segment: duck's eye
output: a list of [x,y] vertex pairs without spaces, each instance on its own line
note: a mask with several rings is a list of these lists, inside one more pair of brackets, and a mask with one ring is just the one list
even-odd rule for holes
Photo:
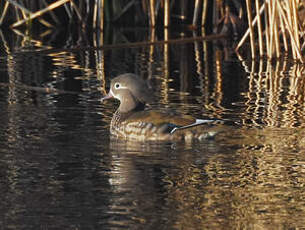
[[115,83],[114,87],[116,88],[114,89],[119,89],[121,87],[120,83]]

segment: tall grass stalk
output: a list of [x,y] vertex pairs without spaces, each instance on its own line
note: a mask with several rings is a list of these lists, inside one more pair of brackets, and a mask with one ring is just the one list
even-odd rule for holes
[[259,0],[255,0],[255,2],[257,18],[258,35],[259,41],[259,52],[260,56],[263,56],[264,52],[263,45],[263,39],[262,26],[261,17],[258,15],[260,15],[259,11],[260,12]]
[[[258,0],[255,1],[256,17],[252,20],[252,8],[250,4],[250,0],[246,0],[249,28],[237,46],[236,51],[242,46],[246,39],[250,35],[251,54],[252,58],[255,58],[256,44],[258,43],[260,57],[266,54],[269,59],[279,58],[283,48],[285,52],[290,52],[295,60],[302,62],[304,62],[304,58],[301,53],[301,38],[305,31],[302,27],[298,14],[298,11],[303,3],[297,0],[266,0],[260,8]],[[263,26],[262,21],[264,21],[264,29]],[[262,43],[264,39],[265,44]],[[256,27],[252,27],[253,24]]]
[[164,0],[164,27],[168,27],[170,23],[170,7],[169,0]]
[[250,0],[246,0],[247,8],[248,21],[250,33],[251,50],[251,54],[252,58],[255,58],[255,48],[254,33],[252,23],[252,17],[251,8],[251,4]]
[[12,25],[12,27],[16,27],[21,25],[29,20],[35,19],[35,18],[39,17],[45,13],[50,11],[64,4],[71,0],[60,0],[51,4],[47,7],[34,13],[30,13],[29,16],[23,19],[18,21]]
[[0,18],[0,26],[1,26],[6,15],[8,9],[9,3],[10,2],[5,2],[4,9],[3,7],[3,12]]
[[150,25],[151,27],[155,27],[156,22],[155,7],[155,1],[153,0],[149,0],[149,12],[150,18],[149,22],[150,20]]

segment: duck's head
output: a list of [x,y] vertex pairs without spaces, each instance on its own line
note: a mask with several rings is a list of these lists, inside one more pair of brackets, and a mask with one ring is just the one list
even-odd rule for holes
[[145,104],[153,102],[153,95],[151,91],[148,87],[145,81],[136,75],[131,73],[127,73],[118,76],[111,80],[111,84],[109,92],[106,96],[102,98],[102,102],[107,99],[114,98],[120,100],[120,105],[118,109],[122,113],[129,112],[135,110],[144,109]]

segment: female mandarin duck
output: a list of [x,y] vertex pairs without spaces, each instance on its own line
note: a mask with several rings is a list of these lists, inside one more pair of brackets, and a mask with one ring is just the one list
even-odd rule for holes
[[172,113],[167,113],[154,110],[145,110],[145,104],[153,102],[153,94],[147,86],[146,82],[135,74],[127,73],[116,77],[112,80],[108,95],[101,99],[103,101],[112,98],[117,98],[120,102],[120,106],[114,114],[111,121],[110,128],[110,132],[112,136],[120,139],[140,141],[175,141],[182,140],[189,141],[195,139],[201,140],[205,139],[212,138],[218,133],[215,124],[218,121],[212,120],[201,120],[185,115],[179,115]]

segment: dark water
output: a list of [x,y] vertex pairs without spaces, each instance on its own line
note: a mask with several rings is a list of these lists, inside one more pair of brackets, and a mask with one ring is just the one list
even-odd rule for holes
[[[64,31],[46,33],[42,31],[31,36],[9,31],[2,31],[0,43],[0,132],[0,229],[301,229],[305,228],[305,180],[304,81],[303,66],[290,62],[286,58],[273,64],[266,61],[252,62],[246,57],[236,57],[229,44],[219,41],[164,44],[127,47],[121,46],[112,46],[107,49],[94,49],[95,46],[133,42],[152,41],[149,31],[118,30],[104,34],[104,40],[95,34],[70,34]],[[109,123],[118,103],[113,101],[102,104],[100,99],[107,89],[110,79],[124,72],[133,72],[148,80],[155,90],[156,108],[170,107],[182,113],[195,115],[200,118],[212,118],[227,119],[233,124],[224,139],[191,144],[175,143],[147,143],[117,142],[109,140]],[[162,34],[156,34],[156,40],[163,40]],[[171,36],[181,36],[173,32]]]

